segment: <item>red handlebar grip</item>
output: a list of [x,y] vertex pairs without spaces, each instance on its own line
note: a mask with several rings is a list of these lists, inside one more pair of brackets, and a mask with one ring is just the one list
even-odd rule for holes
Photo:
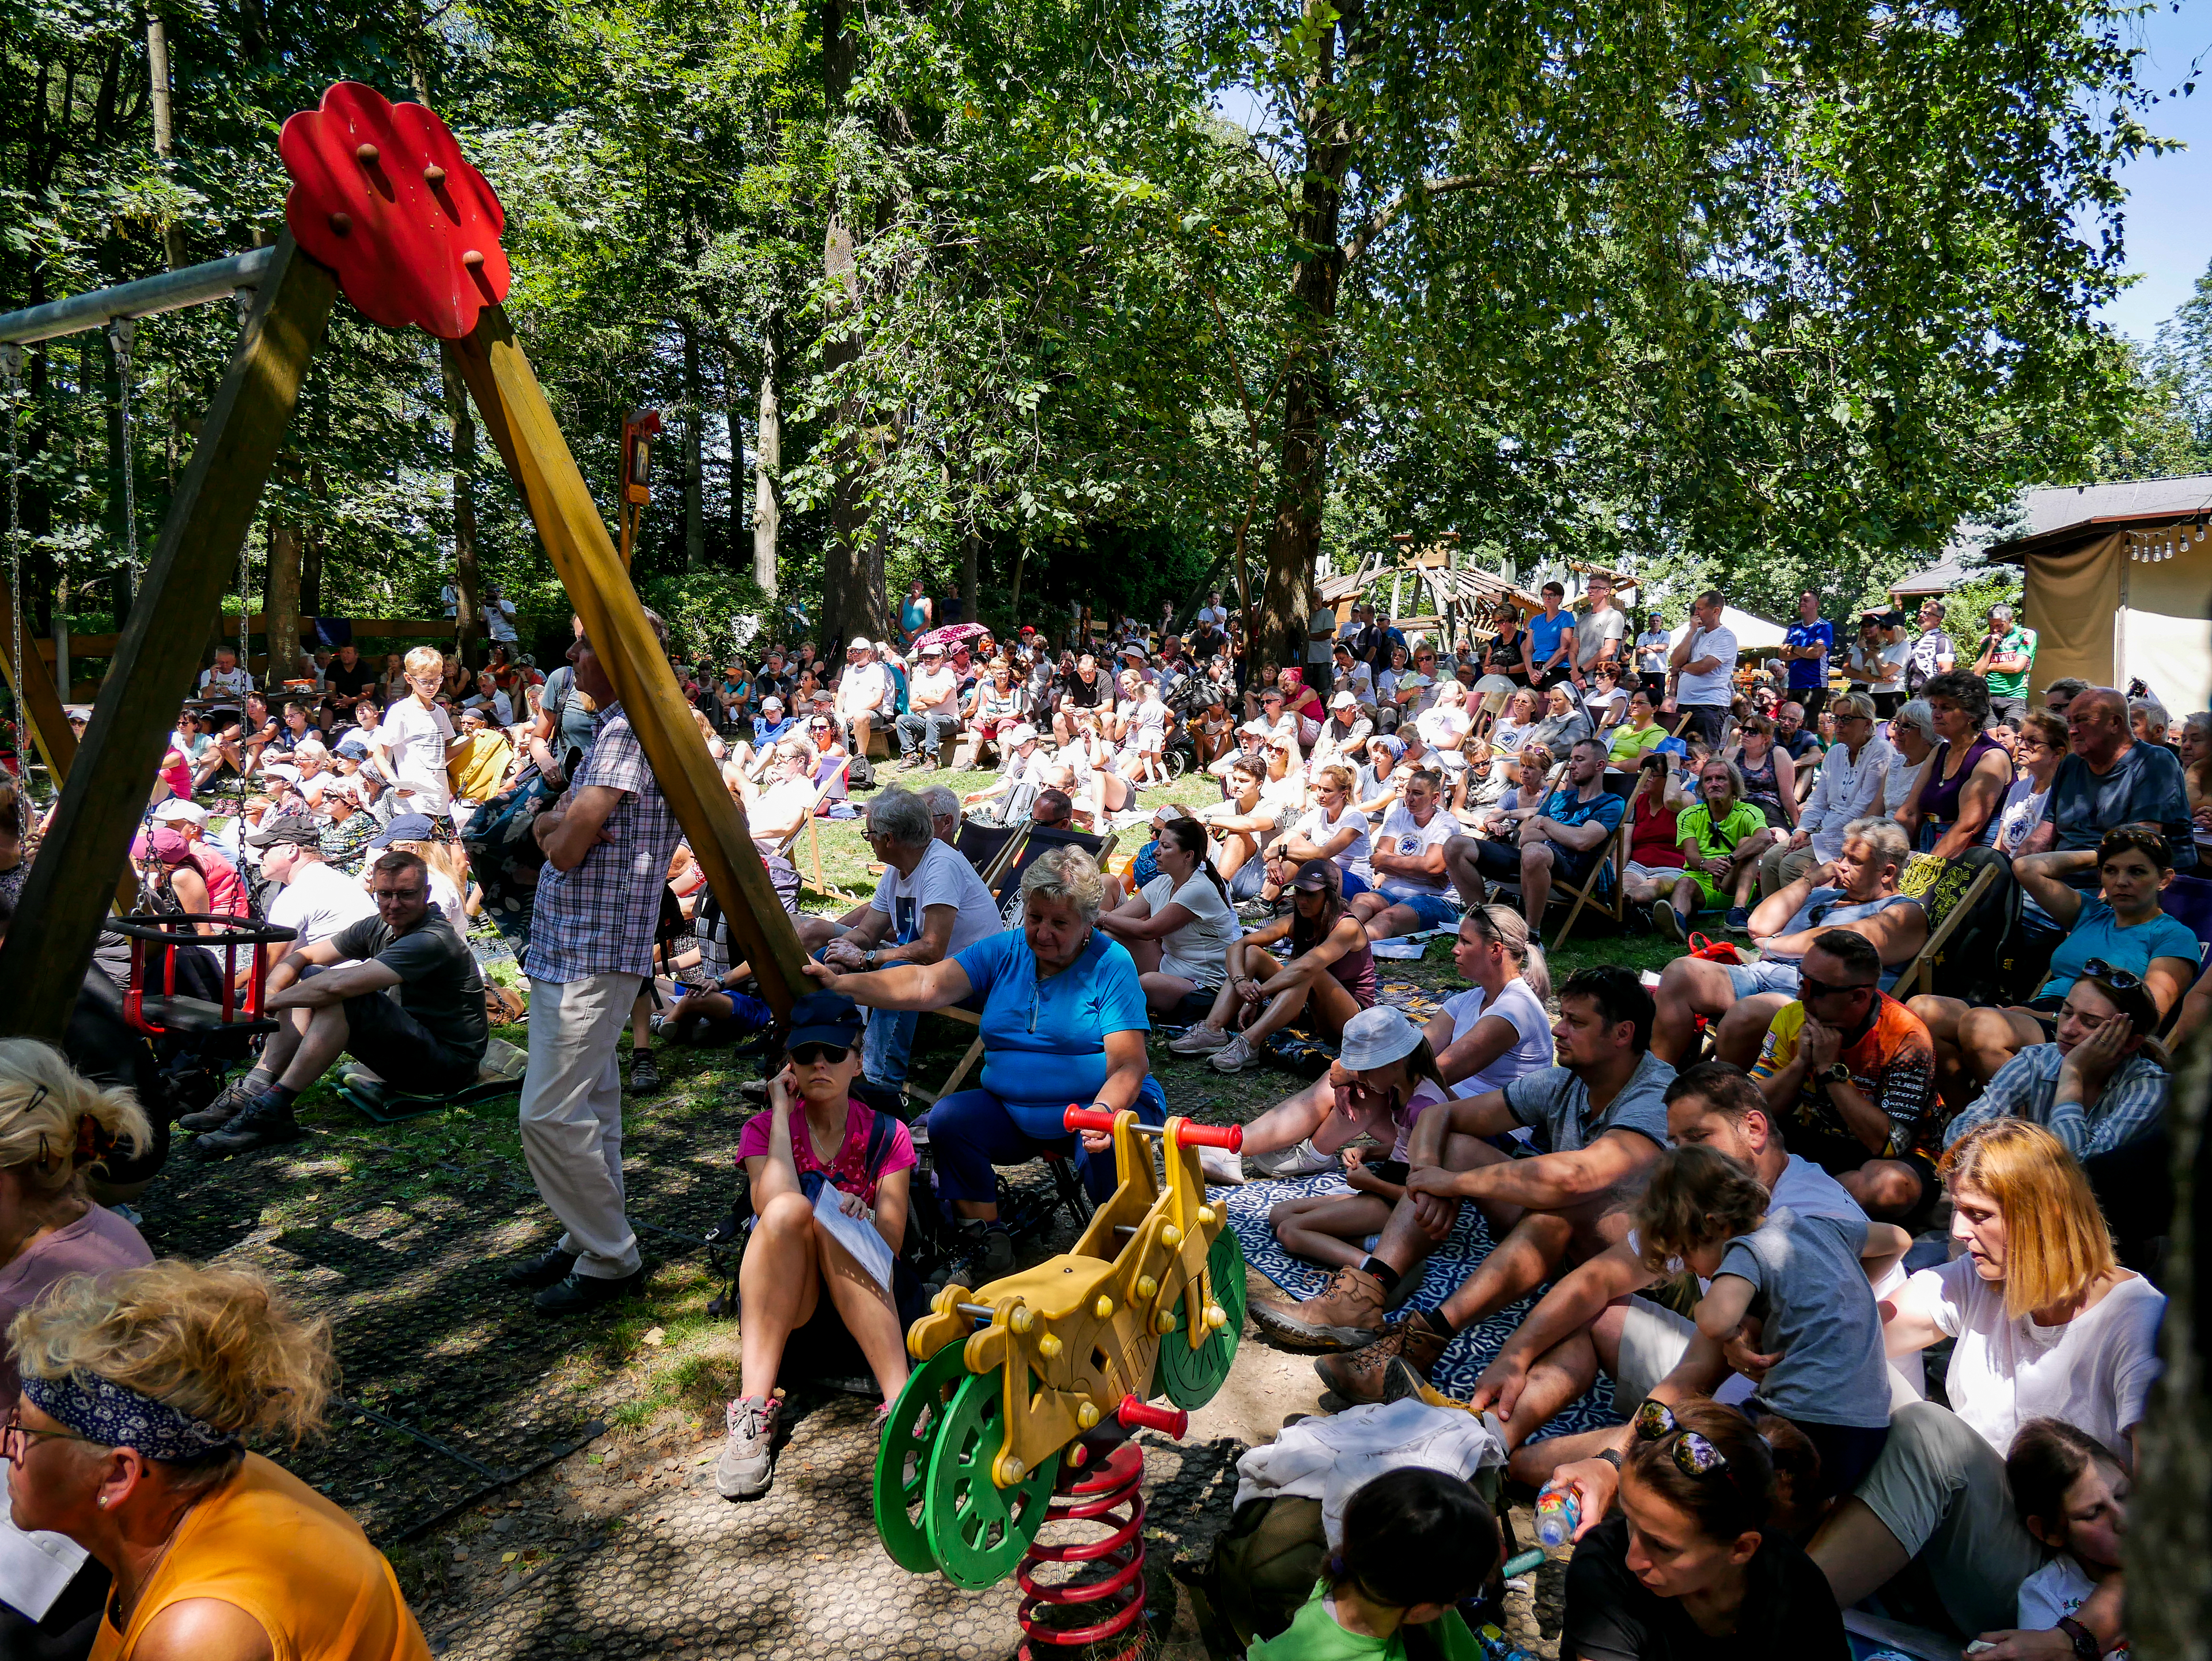
[[1240,1153],[1244,1128],[1240,1124],[1224,1126],[1208,1126],[1186,1122],[1180,1131],[1179,1141],[1182,1146],[1223,1148],[1231,1153]]
[[1125,1396],[1117,1411],[1117,1419],[1126,1428],[1148,1428],[1161,1431],[1179,1440],[1188,1433],[1188,1412],[1179,1409],[1152,1407],[1132,1394]]
[[1115,1115],[1103,1110],[1070,1104],[1064,1113],[1064,1128],[1070,1131],[1086,1129],[1109,1131],[1114,1128]]

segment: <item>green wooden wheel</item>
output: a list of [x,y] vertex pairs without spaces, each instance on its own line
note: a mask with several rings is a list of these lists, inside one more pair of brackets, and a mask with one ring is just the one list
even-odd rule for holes
[[1176,1306],[1175,1329],[1161,1337],[1154,1387],[1176,1406],[1187,1409],[1199,1408],[1212,1398],[1226,1378],[1239,1342],[1246,1307],[1246,1266],[1235,1230],[1224,1226],[1210,1250],[1207,1261],[1215,1297],[1229,1317],[1225,1324],[1194,1351],[1185,1339],[1193,1298],[1188,1289]]
[[1057,1451],[1013,1487],[1000,1489],[990,1474],[1004,1445],[1006,1433],[1002,1374],[970,1375],[954,1396],[928,1458],[921,1514],[931,1555],[948,1581],[966,1590],[981,1590],[994,1585],[1013,1571],[1042,1524],[1060,1462]]
[[886,1421],[876,1460],[873,1500],[874,1518],[881,1542],[892,1560],[909,1573],[926,1573],[939,1569],[921,1520],[928,1459],[944,1428],[948,1404],[961,1384],[971,1377],[963,1361],[964,1343],[957,1342],[945,1345],[911,1372]]

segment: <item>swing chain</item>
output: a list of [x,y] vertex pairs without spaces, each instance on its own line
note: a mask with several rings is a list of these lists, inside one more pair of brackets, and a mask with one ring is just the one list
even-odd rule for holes
[[133,595],[140,586],[135,486],[134,443],[131,429],[132,357],[137,320],[125,316],[111,319],[106,331],[117,366],[118,392],[118,406],[124,490],[124,516],[126,567]]
[[6,378],[9,511],[7,532],[9,555],[10,615],[9,673],[13,678],[14,748],[27,775],[28,758],[23,754],[27,726],[25,721],[22,601],[22,553],[20,512],[21,475],[16,405],[21,392],[22,345],[12,342],[0,344],[0,373]]

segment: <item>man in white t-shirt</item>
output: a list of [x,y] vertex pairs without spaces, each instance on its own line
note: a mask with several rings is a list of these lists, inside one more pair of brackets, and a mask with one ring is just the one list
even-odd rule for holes
[[1326,604],[1316,605],[1310,622],[1306,661],[1311,665],[1327,665],[1331,661],[1333,648],[1336,636],[1337,622],[1334,608]]
[[514,623],[516,609],[513,602],[504,597],[500,588],[495,584],[485,590],[481,608],[483,622],[490,640],[495,642],[514,643],[517,638]]
[[1350,908],[1363,922],[1370,940],[1392,937],[1425,928],[1456,927],[1461,913],[1444,867],[1443,845],[1462,830],[1456,820],[1441,807],[1441,783],[1435,772],[1423,769],[1409,775],[1400,801],[1389,809],[1373,839],[1370,863],[1376,885],[1375,891],[1356,897]]
[[[933,964],[1000,930],[1000,910],[976,871],[953,847],[936,838],[930,807],[921,796],[892,787],[879,793],[868,803],[864,835],[885,869],[872,898],[845,929],[821,948],[821,960],[831,971],[869,971],[902,964]],[[904,1085],[917,1014],[911,1011],[871,1010],[862,1046],[864,1076],[872,1084],[895,1091]]]
[[359,882],[331,867],[323,859],[319,824],[311,815],[272,816],[242,838],[246,847],[258,850],[262,875],[282,885],[282,891],[267,905],[267,922],[297,931],[293,944],[274,944],[264,948],[272,964],[295,946],[313,944],[377,913],[374,901]]
[[1593,575],[1589,582],[1589,610],[1574,624],[1574,664],[1572,680],[1581,689],[1601,662],[1610,662],[1619,668],[1626,666],[1627,618],[1613,604],[1612,580],[1601,575]]
[[944,646],[932,642],[921,649],[918,667],[908,680],[908,711],[896,717],[896,727],[900,746],[905,756],[903,770],[934,767],[944,738],[958,732],[958,676],[947,664]]
[[848,644],[846,667],[837,681],[835,708],[837,717],[851,733],[851,755],[866,757],[871,731],[892,727],[896,707],[889,671],[878,661],[873,643],[864,636],[855,636]]
[[1207,603],[1198,610],[1197,616],[1198,621],[1209,624],[1217,629],[1224,628],[1230,614],[1221,602],[1221,593],[1216,589],[1209,593]]
[[392,704],[371,739],[371,751],[380,769],[393,786],[393,812],[443,818],[448,812],[450,783],[446,764],[457,738],[450,719],[433,701],[442,683],[443,659],[435,649],[420,646],[408,653],[403,668],[410,695]]
[[221,703],[228,702],[234,704],[242,702],[246,694],[252,689],[252,681],[247,671],[239,664],[236,648],[228,645],[216,647],[214,665],[199,675],[198,687],[200,697]]
[[1692,723],[1684,736],[1701,739],[1709,748],[1717,748],[1722,741],[1733,692],[1733,678],[1738,655],[1738,642],[1723,620],[1723,598],[1717,590],[1706,590],[1692,603],[1692,622],[1668,656],[1675,683],[1668,709],[1692,715]]

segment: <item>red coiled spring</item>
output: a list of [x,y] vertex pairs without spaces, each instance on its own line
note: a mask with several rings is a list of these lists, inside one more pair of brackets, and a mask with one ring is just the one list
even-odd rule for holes
[[[1107,1530],[1103,1536],[1070,1543],[1033,1542],[1016,1573],[1024,1597],[1017,1615],[1024,1634],[1018,1661],[1048,1661],[1081,1648],[1127,1640],[1110,1661],[1134,1661],[1144,1645],[1144,1451],[1134,1442],[1122,1442],[1091,1467],[1065,1461],[1045,1522],[1092,1522]],[[1181,1411],[1151,1408],[1126,1397],[1117,1415],[1125,1426],[1158,1428],[1180,1438],[1188,1420]],[[1079,1566],[1083,1578],[1041,1584],[1035,1576],[1038,1566],[1048,1563]],[[1092,1661],[1109,1661],[1101,1651]]]

